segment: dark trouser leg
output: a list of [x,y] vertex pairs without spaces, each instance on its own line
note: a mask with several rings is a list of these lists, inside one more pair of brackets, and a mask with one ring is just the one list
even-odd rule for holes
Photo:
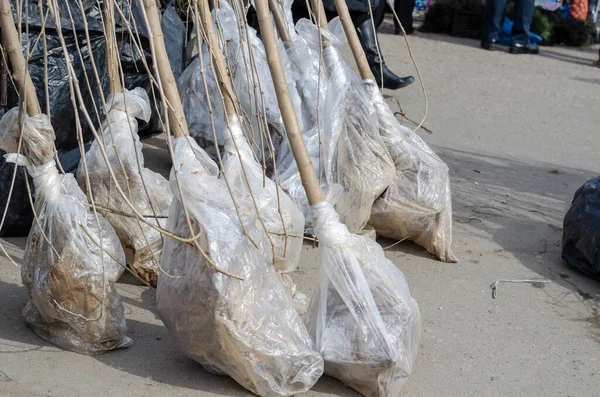
[[524,45],[529,44],[530,36],[530,27],[532,22],[534,10],[534,0],[515,0],[514,17],[514,23],[511,35],[513,44],[520,44]]
[[351,16],[357,31],[358,36],[366,56],[371,70],[374,75],[375,79],[380,87],[383,81],[384,88],[395,89],[402,88],[412,83],[414,80],[413,76],[401,77],[396,75],[388,69],[384,61],[383,56],[378,49],[378,44],[376,32],[373,28],[373,24],[368,13],[361,15],[352,13]]
[[[501,29],[502,19],[503,21],[507,0],[486,0],[486,4],[484,18],[484,23],[483,40],[498,40]],[[517,0],[518,3],[521,0]]]
[[[409,34],[413,32],[413,15],[415,4],[415,0],[395,0],[394,5],[394,9],[401,23],[405,30]],[[397,34],[400,32],[400,27],[394,17],[394,22]]]
[[386,0],[378,0],[378,3],[376,7],[373,12],[374,16],[374,21],[376,29],[378,29],[384,20],[386,7]]

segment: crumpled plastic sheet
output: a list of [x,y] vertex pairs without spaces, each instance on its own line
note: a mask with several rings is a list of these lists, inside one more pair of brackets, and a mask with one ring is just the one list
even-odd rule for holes
[[[217,272],[196,247],[170,238],[166,239],[161,263],[164,270],[173,277],[159,277],[157,292],[157,310],[166,327],[176,338],[187,355],[200,363],[211,372],[226,373],[247,389],[260,396],[290,396],[311,389],[323,372],[323,362],[297,312],[286,299],[283,287],[273,266],[269,245],[258,221],[250,198],[235,194],[235,198],[240,217],[236,213],[234,203],[224,181],[219,179],[217,166],[192,138],[181,137],[175,140],[173,169],[170,182],[174,197],[169,217],[168,230],[185,238],[200,233],[198,242],[208,257],[221,269],[244,278],[239,280]],[[183,199],[195,231],[189,231],[175,177],[177,171]],[[242,224],[248,234],[243,233]]]
[[380,134],[394,161],[396,170],[394,180],[383,195],[374,203],[369,222],[380,235],[400,240],[407,239],[414,241],[444,262],[457,262],[451,248],[452,240],[452,210],[450,184],[447,165],[434,153],[420,137],[409,128],[401,125],[385,102],[378,87],[371,81],[365,81],[364,86],[369,91],[379,119]]
[[[202,45],[202,59],[196,57],[184,71],[179,80],[179,91],[190,133],[201,147],[210,155],[213,160],[217,161],[217,150],[221,153],[224,149],[224,138],[221,131],[225,131],[225,113],[222,100],[219,95],[218,83],[211,67],[211,59],[206,46]],[[210,97],[210,102],[213,112],[213,117],[211,121],[205,87],[205,81]],[[218,147],[215,146],[215,133],[217,143]]]
[[[145,90],[140,87],[130,91],[125,89],[121,92],[110,96],[107,100],[107,120],[102,124],[101,136],[102,142],[95,140],[86,155],[87,175],[83,162],[78,166],[77,179],[80,187],[89,194],[93,194],[95,204],[123,213],[132,214],[132,210],[116,187],[101,149],[103,147],[119,185],[127,198],[140,214],[145,216],[146,221],[157,226],[166,227],[167,219],[154,217],[167,216],[172,198],[168,182],[163,176],[144,167],[143,146],[138,136],[138,119],[148,121],[151,114],[149,98]],[[131,253],[128,263],[137,274],[149,284],[155,285],[158,277],[158,267],[163,238],[159,231],[133,217],[102,211],[106,218],[114,228],[126,253]],[[87,177],[91,185],[88,191]]]
[[320,264],[319,284],[311,300],[305,320],[309,331],[325,362],[325,374],[334,377],[367,397],[379,396],[394,397],[400,395],[402,385],[410,374],[416,357],[420,336],[421,325],[419,308],[415,300],[411,297],[405,277],[385,256],[381,247],[368,237],[351,234],[341,221],[330,203],[320,203],[312,207],[315,224],[314,230],[319,242],[317,257]]
[[[291,93],[297,93],[298,102],[294,101],[296,111],[301,122],[302,131],[307,131],[317,126],[317,106],[322,115],[326,89],[326,80],[323,68],[319,68],[320,58],[318,47],[312,49],[306,40],[296,32],[293,20],[292,11],[293,0],[284,0],[283,9],[292,42],[283,44],[285,51],[281,52],[283,64]],[[319,73],[322,74],[319,80]],[[292,100],[297,96],[293,95]]]
[[[277,163],[280,185],[302,211],[305,217],[305,234],[313,234],[313,225],[310,207],[289,142],[286,136],[277,154]],[[316,99],[310,104],[305,104],[307,110],[310,105],[310,112],[314,108],[315,123],[311,129],[305,129],[310,122],[304,123],[303,137],[310,158],[321,185],[321,189],[329,195],[331,194],[325,175],[323,164],[322,148],[320,142],[323,132],[316,123]],[[298,42],[295,37],[299,38],[311,54],[311,58],[318,57],[318,49],[320,45],[316,27],[309,20],[301,21],[296,25],[297,32],[291,29],[293,26],[291,10],[286,2],[285,13],[294,43]],[[322,70],[321,102],[320,100],[321,114],[325,98],[327,80]],[[290,62],[286,67],[292,71],[286,75],[290,80],[295,78],[293,66]],[[300,111],[296,108],[298,114],[308,115],[308,113]],[[338,185],[334,190],[339,194]],[[289,57],[293,60],[293,54]],[[332,40],[336,37],[332,35]]]
[[[93,355],[129,345],[132,341],[125,335],[126,327],[123,304],[113,285],[124,270],[125,256],[115,232],[107,221],[99,214],[93,214],[88,207],[88,202],[72,174],[60,175],[52,158],[54,151],[54,132],[47,116],[42,114],[32,117],[22,116],[23,155],[15,154],[6,155],[7,161],[22,166],[26,166],[35,187],[35,209],[39,223],[35,221],[28,237],[21,271],[23,283],[30,297],[22,313],[26,321],[39,336],[63,348],[83,354]],[[0,131],[0,136],[13,132],[11,128]]]
[[[257,156],[260,163],[267,164],[267,174],[271,175],[273,171],[273,153],[277,153],[285,135],[285,130],[268,64],[264,47],[255,30],[239,21],[233,9],[229,3],[224,1],[220,3],[218,23],[222,31],[227,50],[227,61],[232,74],[233,86],[246,117],[250,119],[253,133],[251,145]],[[299,99],[294,100],[298,103]]]
[[280,272],[291,272],[297,269],[300,258],[303,241],[302,238],[304,230],[304,217],[301,211],[283,190],[277,186],[274,181],[264,176],[262,168],[255,159],[252,151],[245,138],[237,115],[230,115],[228,119],[228,130],[225,141],[224,172],[228,182],[241,195],[250,197],[251,193],[260,216],[269,235],[268,236],[274,247],[274,265]]
[[[343,43],[344,37],[338,18],[330,22],[330,32],[322,31],[323,40],[331,44],[323,48],[323,59],[327,81],[327,90],[324,108],[324,114],[328,115],[324,120],[321,136],[323,143],[322,151],[323,171],[328,185],[339,184],[344,190],[335,206],[342,222],[353,232],[359,232],[366,226],[370,216],[373,203],[393,181],[395,170],[394,164],[386,147],[379,134],[379,125],[376,112],[369,95],[359,78],[344,62],[337,47]],[[319,35],[318,28],[308,20],[302,18],[295,27],[298,31],[312,47],[319,49]]]

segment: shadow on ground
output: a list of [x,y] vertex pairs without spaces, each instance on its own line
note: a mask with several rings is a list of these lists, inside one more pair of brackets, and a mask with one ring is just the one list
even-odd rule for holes
[[[480,41],[475,39],[451,36],[446,34],[428,33],[422,32],[415,29],[415,35],[420,38],[433,41],[439,42],[443,42],[475,48],[480,48]],[[504,50],[504,47],[499,47],[499,51]],[[409,35],[409,43],[411,38]],[[506,51],[508,51],[508,47],[506,47]]]
[[[155,317],[154,306],[155,299],[154,290],[144,287],[135,287],[142,289],[141,298],[131,298],[122,288],[132,288],[119,283],[117,287],[123,298],[126,309],[128,333],[135,343],[128,348],[109,352],[92,358],[99,362],[113,368],[148,380],[147,385],[158,383],[203,392],[227,396],[254,396],[228,376],[219,376],[206,372],[200,364],[186,357],[161,323],[157,321],[151,323],[130,318],[131,311],[127,306],[132,305],[137,307],[136,316],[145,311],[151,313],[144,313],[144,317]],[[19,359],[18,354],[38,350],[60,353],[61,349],[45,341],[30,330],[20,313],[27,300],[27,293],[24,287],[19,284],[0,281],[0,299],[3,303],[0,313],[0,359]],[[357,394],[334,379],[323,376],[312,390],[324,393],[348,396],[359,396]]]
[[[460,234],[462,240],[481,238],[481,231],[491,236],[491,240],[499,246],[492,254],[507,258],[513,256],[529,269],[577,294],[584,301],[590,301],[590,309],[598,309],[600,302],[600,283],[568,267],[561,257],[562,221],[576,190],[586,181],[597,176],[595,172],[562,167],[551,164],[529,164],[508,159],[456,150],[436,149],[437,154],[449,165],[453,200],[454,235]],[[390,249],[431,257],[424,249],[408,241]],[[524,278],[519,275],[506,274],[507,278]],[[386,239],[381,245],[390,244]]]
[[[560,258],[562,219],[577,188],[586,181],[596,176],[596,172],[563,167],[545,163],[526,163],[493,156],[449,149],[435,148],[437,152],[450,168],[453,198],[455,235],[461,243],[458,255],[469,256],[471,252],[484,255],[482,260],[489,255],[516,259],[523,265],[543,278],[547,278],[567,289],[566,295],[573,295],[586,304],[586,313],[582,321],[586,321],[600,343],[600,317],[599,313],[600,283],[569,268]],[[95,357],[98,362],[124,372],[156,382],[179,387],[225,395],[251,395],[230,378],[212,375],[203,370],[201,366],[184,355],[156,317],[154,310],[154,290],[118,284],[126,306],[136,306],[135,319],[128,318],[129,333],[135,342],[130,348]],[[0,353],[16,353],[33,349],[56,349],[28,330],[20,312],[26,301],[26,291],[15,280],[15,284],[0,281],[0,299],[3,303],[0,326],[0,339],[10,342],[11,346],[0,346]],[[355,394],[333,379],[324,376],[313,390],[338,395]],[[423,257],[432,258],[425,250],[412,243],[404,242],[389,249]],[[469,248],[470,239],[481,241],[482,232],[498,246],[489,252],[479,251],[475,243]],[[549,303],[560,307],[562,298],[548,295]],[[525,274],[506,274],[506,278],[524,278]],[[390,240],[381,240],[383,247],[391,244]],[[142,289],[141,298],[137,289]]]
[[[598,49],[591,47],[577,48],[561,47],[541,47],[540,54],[538,55],[542,56],[576,64],[587,66],[596,67],[598,59]],[[571,49],[568,53],[556,49]]]

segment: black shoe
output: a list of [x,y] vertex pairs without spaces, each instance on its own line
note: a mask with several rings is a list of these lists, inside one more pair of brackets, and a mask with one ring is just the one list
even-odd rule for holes
[[486,50],[490,51],[494,51],[496,48],[497,41],[494,39],[486,39],[481,41],[481,47]]
[[379,87],[381,87],[383,81],[383,87],[394,90],[405,87],[414,82],[414,77],[410,76],[400,77],[396,75],[388,69],[384,62],[383,57],[377,50],[377,37],[372,25],[371,20],[368,19],[356,27],[357,32],[362,46],[368,61],[371,70]]
[[[383,64],[383,87],[389,89],[394,90],[398,89],[403,88],[413,83],[415,80],[413,76],[400,77],[396,75],[387,68],[385,64]],[[382,70],[381,65],[377,64],[370,67],[373,74],[375,78],[376,83],[380,88],[382,86],[382,82],[381,75]]]
[[528,44],[521,44],[515,43],[510,46],[509,52],[512,54],[538,54],[539,52],[539,47],[534,45]]

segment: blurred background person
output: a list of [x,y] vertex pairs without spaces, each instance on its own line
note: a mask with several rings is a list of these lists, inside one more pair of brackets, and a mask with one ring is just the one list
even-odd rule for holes
[[[532,22],[534,10],[534,0],[515,0],[514,9],[514,22],[511,34],[511,42],[509,52],[513,54],[538,54],[539,48],[535,45],[530,44],[530,27]],[[484,17],[483,36],[481,43],[482,48],[492,51],[496,49],[496,45],[499,39],[506,8],[507,0],[486,0],[486,5]]]

